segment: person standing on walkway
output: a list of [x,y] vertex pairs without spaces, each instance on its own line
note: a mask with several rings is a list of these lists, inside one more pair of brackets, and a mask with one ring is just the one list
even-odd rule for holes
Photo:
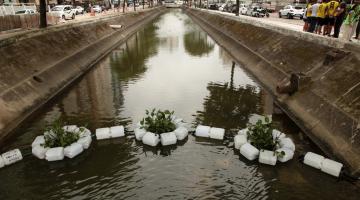
[[315,30],[317,23],[317,12],[321,2],[321,0],[318,0],[318,2],[311,6],[311,12],[310,23],[310,27],[308,31],[309,32],[313,33]]
[[347,15],[343,25],[343,32],[342,39],[345,41],[351,41],[351,38],[355,31],[354,30],[356,29],[357,23],[359,19],[359,12],[360,12],[358,4],[353,4],[355,5],[352,5]]
[[330,36],[332,29],[335,24],[335,12],[339,5],[339,4],[338,0],[331,0],[331,1],[327,3],[327,23],[324,30],[324,35],[328,35]]
[[311,3],[308,3],[304,11],[303,20],[304,22],[303,31],[307,32],[309,28],[310,24],[309,19],[310,21],[311,11]]
[[334,31],[334,33],[333,37],[338,38],[339,36],[341,26],[343,23],[346,13],[346,3],[344,2],[342,2],[338,7],[335,12],[334,14],[335,18]]
[[327,2],[324,1],[326,0],[323,0],[323,1],[319,6],[317,13],[317,18],[318,22],[315,32],[316,33],[320,35],[322,32],[322,28],[324,25],[324,30],[323,32],[325,36],[325,28],[326,23],[325,19],[327,11]]

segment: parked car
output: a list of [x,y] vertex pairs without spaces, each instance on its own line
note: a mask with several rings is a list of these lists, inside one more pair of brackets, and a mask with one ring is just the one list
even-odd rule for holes
[[240,6],[239,10],[239,14],[246,15],[246,13],[248,9],[245,5],[241,6]]
[[51,13],[52,13],[65,20],[66,19],[75,19],[75,16],[76,14],[74,10],[72,10],[72,6],[68,5],[58,5],[56,6],[51,9]]
[[226,4],[227,3],[225,3],[221,5],[218,10],[221,11],[225,11],[224,8],[225,10]]
[[236,13],[236,4],[228,3],[225,8],[226,12],[232,13]]
[[92,5],[92,10],[93,8],[94,12],[101,13],[102,11],[102,7],[98,5],[94,5],[93,7]]
[[210,4],[209,7],[210,10],[218,10],[218,6],[215,4]]
[[283,17],[281,16],[285,16],[290,19],[291,19],[295,17],[297,17],[301,19],[303,18],[304,12],[304,8],[300,6],[286,5],[288,6],[286,6],[282,9],[279,12],[279,18]]
[[23,10],[19,10],[15,12],[16,15],[27,14],[34,14],[37,12],[35,10],[31,9],[21,9]]
[[260,7],[256,7],[257,6],[253,7],[248,7],[247,12],[246,10],[246,15],[252,16],[255,17],[264,17],[266,14],[266,10]]
[[84,14],[84,8],[80,6],[78,6],[74,7],[76,6],[72,7],[72,8],[75,12],[76,15],[80,14]]

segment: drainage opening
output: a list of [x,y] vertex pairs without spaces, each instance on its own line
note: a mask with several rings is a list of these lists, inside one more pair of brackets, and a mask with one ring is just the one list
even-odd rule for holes
[[39,77],[37,76],[33,76],[33,79],[38,82],[41,83],[44,81]]

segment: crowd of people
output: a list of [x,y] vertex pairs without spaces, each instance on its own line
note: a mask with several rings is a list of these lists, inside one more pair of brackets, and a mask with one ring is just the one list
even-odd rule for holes
[[360,0],[355,0],[354,4],[348,5],[344,2],[339,2],[339,0],[311,0],[306,7],[303,18],[305,23],[303,29],[305,31],[313,33],[320,34],[333,37],[338,38],[341,31],[341,39],[348,41],[352,41],[352,39],[359,39],[360,23],[359,24],[360,12],[360,6],[359,4]]

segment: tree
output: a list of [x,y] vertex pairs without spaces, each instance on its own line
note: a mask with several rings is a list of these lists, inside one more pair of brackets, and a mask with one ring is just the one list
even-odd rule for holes
[[46,1],[44,0],[40,0],[40,28],[44,28],[47,27],[46,11]]
[[239,3],[240,5],[239,1],[240,0],[236,0],[236,16],[239,16]]

